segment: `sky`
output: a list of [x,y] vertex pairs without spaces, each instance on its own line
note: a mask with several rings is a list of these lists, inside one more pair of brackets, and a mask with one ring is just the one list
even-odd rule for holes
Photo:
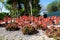
[[[54,1],[55,0],[40,0],[40,4],[39,2],[40,5],[45,7],[50,3]],[[10,11],[6,10],[3,6],[2,11],[4,12],[8,12]],[[1,2],[0,5],[0,9],[2,5],[2,4]]]
[[40,4],[43,6],[46,6],[50,3],[54,1],[55,0],[40,0]]

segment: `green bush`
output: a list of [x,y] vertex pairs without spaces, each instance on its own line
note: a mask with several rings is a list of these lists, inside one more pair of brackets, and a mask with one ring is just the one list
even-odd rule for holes
[[3,20],[4,16],[4,15],[0,13],[0,20]]
[[9,13],[2,12],[1,14],[0,12],[0,20],[3,20],[5,16],[9,16]]

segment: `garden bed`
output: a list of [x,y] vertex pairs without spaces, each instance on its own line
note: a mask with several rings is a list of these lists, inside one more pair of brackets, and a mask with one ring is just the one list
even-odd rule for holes
[[[32,37],[34,35],[33,39],[35,37],[35,35],[37,35],[37,34],[40,35],[41,32],[43,34],[42,32],[45,31],[44,35],[48,36],[49,37],[57,39],[57,36],[58,36],[58,39],[60,36],[58,36],[60,34],[60,32],[58,32],[58,30],[60,26],[58,24],[60,24],[60,17],[52,16],[52,17],[44,18],[43,16],[40,16],[40,17],[31,16],[29,17],[29,16],[22,16],[20,18],[13,18],[11,19],[11,18],[8,18],[8,20],[6,19],[4,21],[5,22],[5,30],[1,32],[3,32],[6,31],[7,34],[6,35],[9,33],[11,33],[13,35],[12,33],[14,33],[15,34],[15,32],[19,32],[19,36],[20,36],[20,31],[23,36],[23,39],[24,39],[24,37],[27,35],[29,36],[30,35]],[[21,29],[21,30],[16,31],[17,28]],[[37,30],[44,30],[40,32],[40,31]],[[11,21],[8,23],[9,20]],[[33,35],[30,35],[30,34],[33,34]],[[48,26],[49,24],[50,26]],[[17,36],[18,34],[16,34]],[[6,23],[6,22],[8,22]],[[7,32],[9,32],[7,33]],[[9,34],[11,36],[11,35]],[[12,21],[13,20],[13,21]],[[56,25],[56,26],[55,25]],[[59,30],[60,31],[60,30]],[[36,33],[36,34],[35,33]],[[2,34],[3,35],[3,34]],[[5,35],[5,34],[4,34]],[[24,35],[23,34],[24,34]],[[42,35],[43,36],[43,35]],[[40,36],[39,36],[40,37]],[[37,37],[36,37],[37,38]],[[44,37],[43,37],[44,38]],[[47,39],[46,40],[47,40]],[[60,40],[60,39],[59,39]]]

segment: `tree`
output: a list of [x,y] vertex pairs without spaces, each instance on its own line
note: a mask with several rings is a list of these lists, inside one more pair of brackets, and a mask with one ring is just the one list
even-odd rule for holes
[[60,11],[60,1],[56,0],[54,1],[47,6],[47,10],[49,13],[57,11]]
[[32,9],[33,13],[33,15],[37,16],[37,14],[38,16],[41,8],[40,3],[39,5],[40,0],[33,0],[32,3],[33,8],[32,6],[33,11]]
[[5,2],[3,1],[5,0],[0,0],[1,3]]
[[[6,8],[11,11],[10,12],[12,12],[12,10],[15,10],[16,11],[17,10],[18,11],[18,13],[23,14],[23,15],[29,15],[30,12],[30,5],[29,5],[29,0],[8,0],[6,1],[6,4],[4,4],[6,9]],[[33,10],[32,11],[34,14],[39,14],[39,12],[41,8],[39,4],[39,0],[31,0],[31,3],[33,8],[32,9],[35,9],[35,11],[33,12]],[[22,7],[22,3],[24,7]],[[21,10],[24,9],[24,10]],[[36,10],[36,13],[35,13]],[[15,9],[17,9],[15,10]]]
[[[32,15],[36,15],[34,16],[38,15],[39,15],[39,14],[41,7],[39,3],[41,1],[37,0],[30,0],[32,7]],[[31,13],[29,2],[29,0],[26,0],[22,3],[24,3],[25,11],[27,14]]]

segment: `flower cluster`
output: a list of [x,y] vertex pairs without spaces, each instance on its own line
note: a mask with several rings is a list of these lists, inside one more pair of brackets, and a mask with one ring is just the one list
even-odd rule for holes
[[[57,16],[47,17],[47,18],[44,18],[43,16],[35,17],[35,16],[20,16],[19,18],[15,18],[15,19],[14,18],[6,17],[4,18],[4,21],[0,21],[0,25],[2,22],[5,22],[6,23],[7,22],[7,23],[10,23],[12,19],[12,21],[15,21],[20,29],[22,27],[26,25],[31,25],[34,26],[35,28],[38,28],[40,26],[44,27],[44,28],[47,28],[47,25],[58,25],[60,23],[60,16],[57,17]],[[14,20],[13,19],[14,19]]]

